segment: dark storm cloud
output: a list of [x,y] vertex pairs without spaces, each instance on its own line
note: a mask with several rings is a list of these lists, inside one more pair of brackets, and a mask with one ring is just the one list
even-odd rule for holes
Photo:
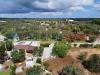
[[0,13],[22,13],[35,12],[44,12],[57,11],[53,9],[51,9],[45,8],[45,9],[40,7],[36,7],[34,3],[36,1],[43,2],[47,2],[47,0],[0,0]]

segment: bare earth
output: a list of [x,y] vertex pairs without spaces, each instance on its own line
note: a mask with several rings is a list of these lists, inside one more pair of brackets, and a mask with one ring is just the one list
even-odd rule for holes
[[72,63],[77,66],[84,69],[85,73],[85,75],[100,75],[100,72],[99,74],[91,73],[83,67],[83,66],[77,58],[81,52],[87,52],[87,58],[92,54],[100,54],[100,49],[92,48],[71,48],[69,51],[67,56],[63,58],[56,58],[48,60],[47,62],[49,65],[49,69],[53,74],[54,75],[59,75],[56,73],[62,69],[62,68],[68,64],[72,64]]

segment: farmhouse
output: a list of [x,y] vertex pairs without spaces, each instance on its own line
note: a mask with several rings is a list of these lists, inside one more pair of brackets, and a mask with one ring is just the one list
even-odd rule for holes
[[40,45],[40,41],[18,41],[20,42],[15,42],[14,44],[14,48],[17,49],[24,49],[28,51],[32,51],[34,47],[39,47]]

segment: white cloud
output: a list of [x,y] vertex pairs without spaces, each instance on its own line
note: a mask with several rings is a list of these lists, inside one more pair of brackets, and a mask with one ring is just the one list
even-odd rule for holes
[[73,0],[49,0],[45,2],[37,1],[33,1],[33,5],[38,8],[51,9],[59,9],[64,8],[68,6],[69,6],[69,3],[70,5]]
[[44,2],[42,1],[33,1],[33,5],[35,5],[35,7],[47,9],[62,9],[71,7],[76,6],[86,6],[93,5],[94,4],[94,0],[49,0]]
[[0,17],[9,18],[17,18],[15,17],[20,18],[37,18],[41,17],[39,18],[48,17],[58,17],[64,14],[63,12],[32,12],[28,13],[24,13],[26,14],[21,13],[13,14],[0,14]]
[[32,3],[35,7],[40,8],[48,9],[49,7],[48,8],[48,4],[49,3],[45,2],[36,1]]
[[100,10],[100,4],[95,4],[94,7],[96,10]]
[[80,6],[75,6],[77,7],[70,7],[69,10],[74,11],[81,11],[85,10],[84,7]]
[[83,0],[82,3],[84,5],[93,5],[94,4],[94,0]]

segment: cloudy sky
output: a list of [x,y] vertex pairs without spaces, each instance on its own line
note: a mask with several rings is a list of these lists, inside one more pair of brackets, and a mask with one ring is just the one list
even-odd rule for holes
[[93,18],[97,17],[95,18],[100,18],[100,0],[0,0],[0,17],[9,18]]

